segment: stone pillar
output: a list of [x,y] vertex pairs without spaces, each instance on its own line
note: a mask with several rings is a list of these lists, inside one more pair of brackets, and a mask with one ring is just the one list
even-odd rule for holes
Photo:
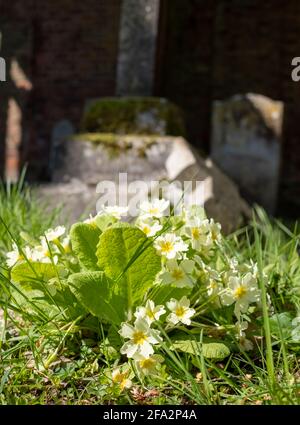
[[155,66],[156,44],[158,29],[158,25],[160,0],[123,0],[122,7],[119,40],[119,51],[117,71],[117,94],[122,96],[125,95],[136,96],[151,95],[153,91],[153,87]]
[[239,186],[243,195],[250,201],[259,203],[270,213],[274,212],[276,207],[279,175],[283,110],[283,102],[274,101],[264,96],[256,94],[247,94],[245,95],[237,95],[227,100],[214,102],[213,109],[212,127],[211,156],[224,172],[230,176]]
[[0,80],[1,82],[5,82],[6,80],[6,63],[4,58],[0,57]]

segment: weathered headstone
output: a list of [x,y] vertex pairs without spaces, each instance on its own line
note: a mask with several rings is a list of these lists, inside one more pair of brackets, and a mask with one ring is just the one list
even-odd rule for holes
[[[249,217],[249,208],[245,202],[240,196],[237,188],[228,177],[223,174],[210,160],[205,160],[195,154],[188,143],[181,137],[164,136],[115,135],[107,140],[103,139],[97,142],[85,139],[83,134],[64,142],[64,148],[61,159],[54,174],[55,183],[41,187],[40,194],[54,205],[65,202],[64,214],[75,220],[82,214],[95,213],[98,200],[101,196],[97,189],[98,182],[114,182],[116,188],[116,198],[123,197],[128,188],[127,184],[138,181],[147,183],[143,195],[146,199],[154,181],[178,182],[184,189],[184,182],[191,182],[194,195],[197,190],[208,215],[221,223],[225,233],[229,233],[243,224],[245,217]],[[115,192],[109,190],[110,203],[114,204]],[[120,183],[120,173],[126,173],[126,181]],[[128,202],[132,199],[128,192]]]
[[244,95],[237,95],[227,100],[214,102],[213,110],[211,154],[212,158],[220,168],[236,182],[240,188],[242,193],[249,201],[256,202],[261,205],[270,213],[274,212],[276,207],[280,160],[281,138],[283,115],[283,103],[257,94],[248,94]]

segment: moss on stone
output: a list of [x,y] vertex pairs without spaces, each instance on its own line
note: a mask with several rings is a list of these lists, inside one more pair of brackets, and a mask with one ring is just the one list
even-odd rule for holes
[[[139,135],[122,135],[111,133],[80,133],[72,136],[69,140],[74,141],[85,141],[93,143],[96,146],[101,145],[105,147],[108,151],[111,157],[115,157],[121,154],[120,153],[128,151],[134,147],[134,139],[142,137]],[[152,146],[157,143],[157,136],[148,136],[143,136],[143,141],[142,145],[138,147],[138,155],[142,157],[146,156],[146,151]]]
[[100,144],[107,144],[109,147],[118,143],[118,135],[111,133],[79,133],[79,134],[72,135],[70,139],[74,141],[88,141],[93,143],[97,145]]
[[[165,99],[150,97],[124,97],[120,98],[104,98],[91,102],[86,109],[84,113],[81,125],[82,132],[93,132],[123,134],[144,134],[180,136],[185,136],[185,127],[182,113],[178,107]],[[152,116],[147,123],[147,118],[141,121],[141,116],[148,113]],[[162,122],[165,125],[161,126]]]

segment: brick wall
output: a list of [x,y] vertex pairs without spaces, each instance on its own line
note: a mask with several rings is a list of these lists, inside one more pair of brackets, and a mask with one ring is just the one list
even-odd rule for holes
[[[8,2],[4,0],[0,0],[0,30],[2,37],[2,43],[0,54],[5,58],[7,71],[6,74],[7,81],[0,83],[0,177],[4,176],[5,159],[10,165],[17,161],[15,148],[20,145],[20,138],[19,131],[21,127],[21,118],[19,115],[20,108],[23,109],[28,98],[28,81],[24,82],[23,76],[30,74],[30,18],[32,7],[32,1],[23,1],[17,0],[13,2]],[[17,58],[19,64],[23,71],[23,75],[15,81],[11,78],[9,71],[13,65],[14,58]],[[6,130],[8,126],[11,137],[11,142],[7,150],[5,146],[7,136]]]
[[296,0],[190,0],[186,2],[179,0],[162,0],[163,14],[160,39],[165,46],[159,57],[157,71],[158,75],[157,94],[164,95],[182,106],[186,112],[190,140],[201,149],[209,151],[211,112],[213,99],[222,99],[237,93],[256,92],[285,102],[285,109],[282,154],[280,204],[284,211],[300,215],[300,83],[294,83],[291,79],[291,61],[293,57],[300,56],[300,2]]
[[[115,91],[120,9],[120,0],[87,0],[83,1],[63,0],[54,0],[41,2],[37,0],[15,0],[11,7],[1,0],[1,9],[0,28],[4,28],[4,47],[5,39],[9,40],[5,48],[7,57],[12,57],[21,50],[23,55],[18,55],[25,68],[26,77],[32,85],[32,89],[28,89],[22,104],[23,121],[22,157],[24,162],[30,160],[29,177],[43,179],[48,177],[48,164],[51,135],[55,123],[63,119],[69,119],[77,129],[85,102],[89,98],[114,95]],[[18,34],[18,40],[14,40],[14,34]],[[1,96],[9,96],[1,91]],[[8,82],[7,87],[14,85]]]
[[[158,40],[155,95],[166,97],[182,106],[186,115],[189,139],[203,151],[209,152],[212,101],[243,92],[256,92],[285,102],[284,131],[283,130],[280,204],[299,215],[300,207],[300,85],[291,81],[291,59],[295,56],[300,56],[300,1],[294,0],[161,0],[160,30]],[[14,57],[19,66],[19,71],[12,80],[0,85],[0,174],[3,169],[5,125],[8,118],[12,126],[21,126],[22,133],[16,129],[11,131],[14,147],[8,152],[12,163],[22,137],[22,161],[30,160],[30,177],[44,179],[49,177],[48,170],[51,135],[55,124],[61,120],[68,118],[77,129],[85,101],[93,97],[114,95],[116,91],[116,71],[120,18],[121,0],[54,0],[41,2],[37,0],[0,0],[0,28],[4,36],[2,54],[10,67]],[[20,119],[11,119],[7,114],[10,99],[14,100],[12,110],[21,111]]]

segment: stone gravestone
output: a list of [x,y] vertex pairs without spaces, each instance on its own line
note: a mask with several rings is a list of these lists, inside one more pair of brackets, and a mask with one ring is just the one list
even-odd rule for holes
[[[204,206],[209,216],[221,222],[224,232],[229,233],[244,223],[244,219],[250,215],[248,206],[240,196],[236,185],[209,160],[200,157],[182,136],[185,132],[179,109],[164,99],[150,98],[128,98],[98,99],[90,103],[85,110],[81,125],[83,133],[71,136],[72,126],[66,121],[58,122],[53,131],[52,143],[54,148],[53,165],[53,183],[42,186],[40,192],[42,198],[46,198],[50,205],[58,205],[62,202],[64,206],[62,213],[73,221],[77,220],[81,215],[95,214],[100,204],[136,205],[136,188],[141,196],[139,200],[148,198],[149,192],[155,197],[166,194],[159,192],[161,183],[165,183],[170,198],[175,208],[183,194],[185,205],[197,204]],[[174,196],[169,189],[172,185]]]
[[[192,192],[199,190],[203,205],[208,215],[221,223],[225,233],[230,233],[245,223],[244,219],[251,215],[248,206],[240,196],[235,184],[208,159],[203,159],[196,154],[184,138],[168,136],[116,135],[112,146],[102,140],[97,142],[85,139],[85,135],[79,135],[65,141],[63,155],[58,162],[54,175],[54,182],[40,187],[40,195],[52,205],[65,204],[64,214],[74,221],[82,215],[96,214],[95,208],[101,196],[97,189],[99,182],[114,182],[118,192],[109,191],[110,204],[114,205],[114,198],[124,197],[128,184],[135,181],[142,181],[147,184],[143,197],[146,199],[153,182],[165,181],[183,184],[187,181],[193,183]],[[120,182],[119,175],[126,172],[126,181]],[[129,203],[131,197],[129,193],[128,198]]]
[[211,155],[216,164],[239,185],[242,193],[249,201],[256,202],[264,207],[270,213],[274,213],[276,206],[280,161],[281,137],[283,114],[283,106],[282,102],[272,100],[264,96],[256,94],[248,94],[244,95],[237,95],[227,100],[214,102],[212,126],[212,150]]

